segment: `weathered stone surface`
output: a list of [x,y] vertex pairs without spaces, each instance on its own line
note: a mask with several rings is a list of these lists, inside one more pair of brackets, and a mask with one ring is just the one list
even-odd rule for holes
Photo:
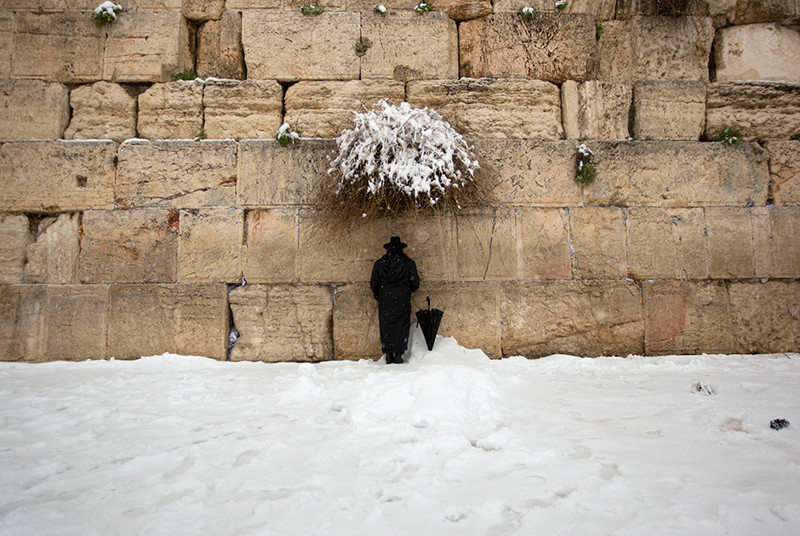
[[507,79],[494,80],[486,78],[478,79],[463,78],[459,80],[414,81],[408,83],[406,100],[413,106],[421,108],[426,106],[436,111],[460,133],[468,137],[481,138],[504,138],[557,140],[563,137],[561,121],[560,99],[558,87],[548,82],[537,80]]
[[219,20],[222,16],[223,12],[225,8],[226,0],[182,0],[182,13],[187,19],[195,21]]
[[778,22],[790,24],[797,21],[800,14],[800,7],[795,0],[708,0],[710,15],[714,17],[715,25],[719,27],[734,24],[747,24],[759,22]]
[[334,356],[336,360],[349,359],[353,360],[364,359],[377,359],[382,357],[377,303],[367,283],[345,284],[336,288],[333,312],[333,334]]
[[15,29],[11,67],[12,78],[33,78],[72,83],[92,82],[103,78],[104,30],[97,28],[86,13],[76,12],[65,12],[61,13],[16,13],[15,18]]
[[771,180],[771,192],[774,204],[779,205],[800,205],[800,140],[796,141],[769,142],[766,146],[770,156],[769,165]]
[[197,75],[203,78],[213,77],[228,79],[245,79],[245,68],[243,54],[241,46],[241,13],[227,11],[222,14],[220,19],[206,22],[197,29]]
[[69,121],[69,92],[63,84],[49,83],[37,80],[0,80],[0,141],[24,141],[55,140],[61,138]]
[[230,353],[231,361],[319,361],[333,359],[332,325],[334,289],[329,286],[247,285],[230,291],[229,300],[235,324],[240,336]]
[[800,277],[800,220],[800,207],[757,207],[752,209],[753,219],[753,239],[755,250],[755,261],[756,277],[795,278]]
[[570,243],[568,213],[563,209],[537,208],[520,207],[516,209],[517,248],[517,257],[519,265],[518,275],[520,279],[530,280],[549,279],[571,279]]
[[11,66],[12,58],[14,34],[14,14],[8,11],[0,12],[0,77],[5,78],[10,78],[12,70]]
[[707,207],[705,213],[710,272],[712,278],[730,279],[735,278],[752,278],[754,274],[754,259],[752,226],[750,209],[745,207]]
[[516,14],[498,13],[484,18],[462,23],[459,29],[461,76],[473,77],[513,78],[518,77],[547,80],[559,84],[567,80],[585,80],[591,76],[596,54],[595,25],[591,16],[542,13],[534,20],[526,20]]
[[26,261],[26,248],[33,238],[30,233],[28,217],[21,215],[0,214],[0,284],[14,284],[21,283]]
[[280,13],[257,11],[245,11],[242,16],[242,40],[247,66],[248,79],[275,79],[282,81],[331,79],[346,80],[359,78],[359,59],[356,53],[356,45],[360,37],[359,13],[339,12],[327,12],[317,16],[305,16],[297,12]]
[[3,144],[0,148],[0,210],[23,212],[62,212],[96,208],[113,208],[116,146],[113,142],[98,142],[58,141],[54,142],[24,142]]
[[250,283],[259,283],[294,282],[298,281],[298,265],[299,261],[298,242],[298,211],[294,208],[277,208],[273,209],[248,211],[245,226],[245,244],[243,250],[243,271],[245,279]]
[[617,2],[615,15],[617,19],[628,19],[639,16],[707,16],[709,13],[708,1],[704,0],[673,1],[669,0],[618,0]]
[[[94,0],[6,0],[3,7],[10,11],[31,11],[40,13],[49,12],[78,11],[91,11],[99,4]],[[122,3],[126,11],[180,11],[182,0],[128,0]]]
[[193,63],[190,45],[190,33],[186,22],[178,12],[129,12],[107,27],[108,36],[105,44],[103,70],[103,79],[118,82],[162,82],[170,80],[172,75],[183,72],[193,67]]
[[402,81],[421,79],[455,79],[459,77],[458,55],[458,34],[455,22],[442,13],[428,13],[422,16],[412,12],[383,15],[367,12],[362,14],[360,43],[361,50],[365,49],[361,58],[361,78],[390,78]]
[[248,208],[265,207],[279,205],[306,205],[312,203],[314,187],[320,178],[325,176],[329,165],[328,156],[336,148],[332,141],[321,141],[305,140],[301,143],[282,147],[274,140],[243,140],[239,145],[239,154],[237,196],[237,205]]
[[463,211],[457,214],[455,218],[458,259],[458,274],[460,279],[468,281],[517,279],[518,265],[517,251],[514,209],[495,208],[488,211]]
[[653,279],[657,278],[676,279],[704,279],[709,277],[704,221],[702,209],[680,209],[632,208],[627,210],[627,235],[629,276],[635,279]]
[[106,357],[107,316],[109,289],[107,285],[49,285],[46,291],[46,304],[44,308],[44,352],[41,360],[71,360],[80,361],[88,359],[102,359]]
[[490,0],[438,0],[433,8],[439,11],[443,11],[452,19],[458,21],[470,20],[486,16],[492,13],[492,4]]
[[793,29],[775,24],[752,24],[743,26],[735,26],[721,29],[717,32],[714,43],[714,55],[716,70],[716,78],[717,82],[735,81],[764,80],[800,82],[800,32]]
[[229,80],[206,81],[203,98],[204,112],[204,131],[209,138],[222,139],[273,138],[282,122],[283,90],[276,81],[256,80],[237,81]]
[[46,300],[46,285],[0,285],[0,361],[41,361],[44,356],[44,311]]
[[577,279],[624,279],[628,275],[625,224],[623,211],[618,208],[592,207],[577,207],[569,209],[570,227],[570,235],[574,252],[572,259],[573,276]]
[[237,283],[241,282],[242,273],[241,258],[244,218],[244,211],[235,209],[221,208],[219,209],[203,209],[196,211],[180,211],[177,258],[177,277],[179,282],[216,282]]
[[576,205],[582,204],[581,187],[575,180],[575,142],[537,142],[522,140],[475,140],[475,152],[485,175],[494,187],[493,193],[495,202],[502,205],[533,205],[541,207],[552,207]]
[[283,0],[226,0],[226,8],[229,10],[242,10],[242,11],[259,9],[260,10],[267,9],[278,10],[282,8]]
[[456,227],[455,218],[443,215],[421,217],[391,218],[382,243],[386,243],[392,234],[399,236],[408,246],[404,251],[415,261],[421,281],[451,281],[457,279],[459,245],[456,239]]
[[176,274],[179,215],[177,210],[154,210],[85,211],[83,217],[83,233],[79,263],[79,280],[83,283],[139,283],[176,282]]
[[107,355],[118,359],[131,359],[168,352],[184,355],[195,355],[224,360],[227,352],[229,330],[228,325],[227,285],[221,284],[141,285],[111,285],[109,292]]
[[79,213],[68,213],[53,217],[45,218],[39,222],[35,241],[28,245],[26,252],[27,260],[25,268],[25,283],[72,284],[77,282],[78,263],[80,250],[80,230],[81,219]]
[[697,17],[637,17],[630,20],[603,23],[604,31],[597,45],[597,79],[620,83],[630,83],[640,80],[708,80],[708,65],[714,33],[712,19]]
[[501,309],[503,321],[503,356],[521,355],[531,357],[540,357],[557,353],[564,353],[583,356],[643,354],[644,346],[644,323],[640,290],[632,281],[560,281],[533,283],[503,283]]
[[768,180],[767,153],[756,144],[741,143],[737,144],[682,142],[632,142],[612,143],[595,142],[587,145],[595,154],[594,160],[597,168],[597,180],[583,189],[586,205],[687,207],[704,206],[738,206],[766,204]]
[[675,281],[644,281],[643,286],[643,296],[645,319],[645,350],[648,355],[689,354],[712,353],[732,353],[734,348],[732,331],[729,313],[728,294],[724,283]]
[[698,81],[639,81],[634,84],[633,95],[633,104],[635,112],[633,124],[633,135],[637,140],[699,140],[705,129],[705,107],[706,93],[705,84]]
[[342,130],[353,126],[353,113],[371,109],[379,100],[386,100],[391,104],[398,104],[405,99],[405,87],[402,82],[391,80],[353,80],[349,81],[302,81],[289,87],[286,93],[285,103],[286,113],[284,121],[303,137],[322,138],[332,138],[338,136]]
[[767,281],[765,282],[732,282],[729,287],[731,320],[735,345],[733,350],[738,353],[759,353],[796,352],[800,345],[800,281]]
[[740,127],[746,140],[787,140],[800,133],[800,84],[790,84],[763,82],[754,82],[744,83],[729,82],[712,84],[708,88],[706,118],[706,135],[712,139],[725,125]]
[[193,139],[203,130],[203,82],[196,81],[178,81],[154,85],[138,97],[139,106],[138,117],[138,129],[140,137],[151,139]]
[[616,0],[570,0],[564,9],[560,10],[555,6],[555,2],[551,0],[494,0],[493,5],[495,13],[503,13],[507,12],[516,13],[520,13],[523,7],[532,7],[540,13],[546,13],[550,12],[578,14],[588,14],[593,15],[594,19],[604,21],[613,19],[615,15]]
[[569,80],[563,83],[561,89],[561,101],[562,117],[566,137],[572,139],[628,139],[628,122],[632,96],[631,86],[598,81],[577,82]]
[[137,109],[136,98],[130,94],[120,85],[103,81],[99,81],[92,85],[82,86],[75,89],[70,93],[69,102],[72,109],[72,118],[64,135],[65,139],[110,139],[119,142],[136,136]]
[[237,161],[237,144],[232,141],[221,141],[206,140],[197,142],[191,141],[128,142],[120,146],[118,156],[117,204],[125,208],[138,207],[156,207],[197,208],[217,206],[231,206],[235,204],[236,169]]

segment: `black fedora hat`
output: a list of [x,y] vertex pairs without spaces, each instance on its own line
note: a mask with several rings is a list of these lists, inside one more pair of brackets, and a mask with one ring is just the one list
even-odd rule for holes
[[398,236],[391,236],[390,241],[383,246],[386,250],[393,248],[400,248],[402,249],[407,247],[407,244],[403,243]]

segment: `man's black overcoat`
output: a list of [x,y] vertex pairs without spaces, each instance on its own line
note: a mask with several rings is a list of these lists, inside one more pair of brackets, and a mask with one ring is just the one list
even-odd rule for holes
[[382,349],[383,353],[403,353],[406,349],[409,334],[411,311],[411,294],[419,288],[420,282],[415,262],[400,250],[391,250],[375,262],[371,278],[371,287],[374,297],[378,300],[380,333]]

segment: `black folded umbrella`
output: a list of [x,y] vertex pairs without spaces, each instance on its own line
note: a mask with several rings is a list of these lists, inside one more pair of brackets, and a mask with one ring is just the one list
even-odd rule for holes
[[442,310],[430,308],[430,297],[426,297],[428,308],[416,312],[416,315],[419,325],[423,332],[429,352],[433,349],[434,344],[443,314]]

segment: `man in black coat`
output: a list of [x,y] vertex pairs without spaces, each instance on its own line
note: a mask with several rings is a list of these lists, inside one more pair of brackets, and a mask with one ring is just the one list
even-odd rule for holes
[[403,363],[402,356],[406,349],[409,336],[411,309],[411,294],[419,288],[420,282],[415,262],[402,251],[407,245],[394,235],[384,247],[388,252],[374,263],[370,284],[374,297],[378,301],[380,333],[382,350],[386,355],[386,363]]

